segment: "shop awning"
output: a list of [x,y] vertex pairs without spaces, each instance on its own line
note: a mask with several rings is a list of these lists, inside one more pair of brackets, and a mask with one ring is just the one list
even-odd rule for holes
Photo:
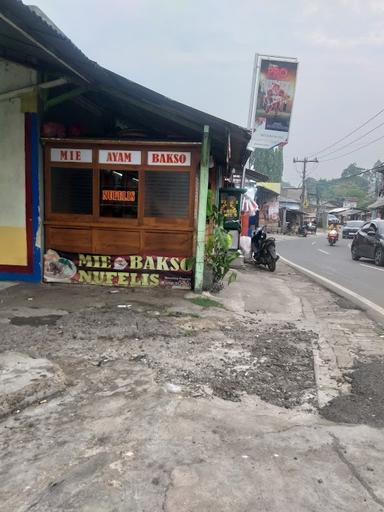
[[[245,178],[249,180],[254,181],[257,183],[261,182],[265,182],[269,180],[268,176],[265,175],[257,171],[249,169],[245,169]],[[241,179],[242,175],[241,171],[237,172],[234,176],[234,178]]]
[[274,194],[279,195],[281,191],[281,183],[265,182],[259,182],[257,185],[257,186],[274,193]]
[[0,57],[32,67],[55,78],[64,77],[69,79],[70,84],[56,89],[57,94],[81,95],[81,98],[100,108],[111,112],[145,130],[151,140],[162,140],[201,141],[204,124],[210,126],[212,140],[211,150],[216,162],[226,164],[228,159],[231,167],[240,168],[245,164],[250,152],[246,149],[251,133],[244,128],[178,102],[112,72],[87,58],[42,12],[25,5],[20,0],[2,0],[0,7]]

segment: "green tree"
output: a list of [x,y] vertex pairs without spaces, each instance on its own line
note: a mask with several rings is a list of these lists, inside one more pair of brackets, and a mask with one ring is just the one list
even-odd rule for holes
[[281,182],[282,178],[284,165],[283,160],[283,149],[278,148],[272,149],[266,149],[256,148],[251,155],[250,160],[251,165],[258,171],[268,176],[271,182]]
[[357,199],[358,207],[364,208],[370,203],[369,184],[369,180],[367,174],[362,174],[363,169],[357,166],[356,163],[352,163],[347,168],[342,171],[340,178],[329,179],[321,179],[317,180],[311,177],[306,179],[306,185],[308,193],[317,195],[321,203],[327,202],[331,202],[339,206],[342,206],[344,199],[353,197]]

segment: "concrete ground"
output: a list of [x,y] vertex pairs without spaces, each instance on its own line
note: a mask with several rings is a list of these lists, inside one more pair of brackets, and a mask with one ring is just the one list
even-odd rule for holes
[[361,311],[282,264],[274,274],[249,266],[239,272],[237,282],[216,296],[197,299],[193,294],[155,290],[127,290],[75,285],[19,285],[0,291],[0,404],[7,404],[0,422],[0,509],[5,512],[103,511],[230,512],[384,511],[384,415],[383,394],[384,332]]

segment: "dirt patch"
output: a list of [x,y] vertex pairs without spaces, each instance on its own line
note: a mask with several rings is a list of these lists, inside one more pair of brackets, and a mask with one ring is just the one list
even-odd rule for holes
[[333,400],[325,407],[320,410],[320,414],[329,420],[340,423],[366,424],[378,427],[384,427],[384,405],[383,401],[384,391],[384,361],[375,361],[370,363],[360,364],[353,373],[351,377],[352,379],[351,394],[338,397]]
[[11,349],[16,343],[19,349],[58,361],[75,380],[77,372],[86,372],[89,365],[103,368],[108,361],[133,361],[156,371],[156,381],[162,384],[172,383],[182,386],[182,392],[187,395],[197,397],[217,396],[227,400],[239,401],[244,393],[257,395],[266,401],[287,408],[314,403],[316,394],[313,367],[312,344],[316,336],[313,332],[297,329],[294,324],[269,324],[255,320],[240,321],[218,308],[201,308],[201,314],[207,310],[206,317],[187,314],[170,315],[167,308],[162,309],[132,302],[127,309],[112,305],[84,310],[61,317],[20,317],[12,319],[19,323],[6,325],[6,343]]
[[355,304],[349,300],[345,298],[340,296],[336,296],[335,299],[335,304],[339,307],[343,309],[350,310],[354,310],[363,311],[363,309]]
[[[193,365],[188,364],[187,349],[184,358],[179,363],[169,344],[168,358],[171,364],[161,364],[153,359],[153,354],[149,355],[148,364],[159,369],[158,377],[160,381],[172,381],[185,386],[196,396],[206,395],[211,390],[212,394],[226,400],[240,401],[243,393],[255,395],[272,404],[287,408],[308,404],[314,407],[316,398],[312,350],[312,343],[317,340],[317,335],[310,331],[299,330],[290,324],[275,326],[261,326],[257,323],[246,326],[239,323],[223,329],[220,336],[216,333],[217,343],[210,349],[215,351],[201,358],[198,335],[187,343],[197,346]],[[212,334],[205,337],[205,349]]]
[[14,325],[21,326],[27,325],[31,326],[53,325],[63,316],[59,315],[46,315],[44,316],[40,316],[18,317],[14,317],[10,319],[10,323]]
[[309,331],[302,331],[289,324],[279,327],[269,327],[267,331],[258,327],[252,338],[241,336],[241,342],[249,352],[246,356],[227,365],[225,371],[216,375],[213,384],[213,389],[217,395],[225,399],[237,399],[241,392],[257,395],[266,401],[282,407],[289,408],[308,402],[313,404],[315,397],[315,386],[312,351],[312,344],[315,334]]

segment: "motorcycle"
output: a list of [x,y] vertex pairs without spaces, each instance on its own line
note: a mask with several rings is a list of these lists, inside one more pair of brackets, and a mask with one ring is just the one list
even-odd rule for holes
[[276,252],[276,246],[274,238],[268,238],[267,235],[265,226],[264,226],[257,229],[253,234],[251,242],[252,253],[253,261],[257,264],[265,265],[269,271],[274,272],[276,268],[276,263],[279,258]]
[[297,234],[300,236],[307,237],[307,230],[305,226],[299,226],[298,231],[297,229]]
[[306,229],[307,233],[311,233],[316,234],[317,230],[317,225],[315,223],[311,222],[303,224],[305,229]]
[[333,229],[328,232],[328,236],[327,237],[329,245],[332,246],[335,244],[338,239],[338,233],[337,231]]

